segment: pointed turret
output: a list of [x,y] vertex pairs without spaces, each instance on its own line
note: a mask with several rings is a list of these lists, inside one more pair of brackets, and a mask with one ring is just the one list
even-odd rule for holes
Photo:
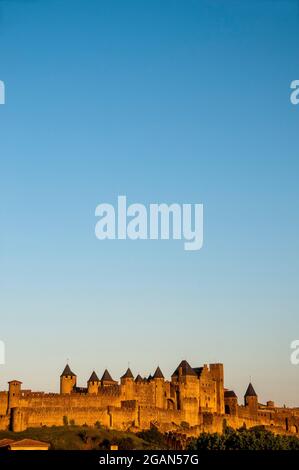
[[95,371],[93,371],[88,381],[88,383],[91,382],[100,382],[100,381]]
[[128,368],[124,375],[121,378],[121,391],[123,398],[123,400],[134,400],[134,388],[135,384],[134,381],[134,377],[130,368]]
[[258,398],[256,393],[251,383],[250,382],[245,393],[244,398],[244,403],[246,407],[248,407],[250,415],[255,416],[257,412],[258,408]]
[[109,382],[113,381],[113,380],[108,370],[106,368],[102,376],[101,381],[111,381]]
[[76,376],[76,374],[72,372],[69,366],[69,364],[67,364],[64,369],[60,377]]
[[153,379],[164,379],[164,376],[159,366],[158,366],[154,374]]
[[93,371],[87,383],[88,389],[88,393],[91,394],[98,394],[98,390],[100,385],[100,381],[95,371]]
[[76,374],[70,369],[69,364],[67,364],[64,369],[60,377],[60,393],[63,394],[69,394],[73,392],[75,390],[77,378]]
[[108,370],[106,368],[102,376],[101,381],[102,386],[108,386],[116,384],[116,382],[111,376]]
[[142,382],[143,380],[140,374],[138,374],[135,379],[135,382],[138,383]]
[[129,369],[131,368],[128,368],[124,375],[120,378],[123,379],[133,379],[134,377],[131,370]]
[[247,397],[252,396],[257,397],[257,395],[251,383],[249,383],[249,384],[246,391],[244,396]]

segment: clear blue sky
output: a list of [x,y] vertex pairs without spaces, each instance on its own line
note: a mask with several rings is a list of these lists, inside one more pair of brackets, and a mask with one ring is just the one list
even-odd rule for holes
[[[260,398],[298,406],[299,368],[290,364],[290,342],[299,337],[298,304],[299,107],[290,105],[290,81],[299,78],[299,1],[227,0],[89,0],[1,1],[0,6],[0,79],[6,82],[6,105],[0,107],[0,202],[1,230],[0,235],[1,339],[6,342],[7,363],[0,367],[0,389],[6,388],[7,379],[22,379],[26,388],[57,391],[59,376],[68,357],[83,386],[94,368],[100,375],[106,367],[117,379],[130,363],[133,373],[150,374],[158,364],[168,377],[183,357],[194,366],[216,361],[225,363],[225,383],[242,398],[250,376]],[[181,242],[153,241],[98,241],[94,234],[96,204],[116,201],[118,194],[126,194],[130,202],[203,203],[205,208],[204,248],[198,252],[185,252]]]

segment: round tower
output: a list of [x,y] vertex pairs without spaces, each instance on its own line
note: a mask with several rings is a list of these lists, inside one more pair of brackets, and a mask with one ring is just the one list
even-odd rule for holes
[[98,390],[100,385],[100,381],[95,371],[93,371],[87,383],[88,391],[89,394],[98,394]]
[[77,377],[75,373],[72,372],[68,364],[67,364],[65,368],[60,377],[60,393],[63,394],[69,394],[73,392],[76,386]]
[[236,395],[234,391],[230,390],[225,390],[224,395],[225,410],[225,414],[228,414],[233,416],[237,416],[238,414],[238,400]]
[[121,384],[122,394],[125,400],[133,400],[134,398],[134,377],[130,368],[128,368],[124,375],[121,378]]
[[155,387],[155,403],[156,407],[160,408],[164,408],[164,376],[159,366],[158,366],[154,374],[153,379]]
[[9,386],[8,397],[8,411],[12,408],[17,407],[19,404],[19,400],[21,396],[21,388],[22,382],[21,382],[17,380],[13,380],[9,382],[8,381]]
[[114,385],[118,384],[117,383],[111,376],[108,370],[106,368],[102,376],[101,381],[101,386],[104,387],[108,387]]
[[217,413],[222,414],[225,412],[224,388],[224,371],[223,364],[219,363],[213,363],[215,364],[210,364],[210,372],[212,377],[216,384],[216,405]]
[[258,398],[256,393],[251,383],[249,383],[248,387],[244,396],[244,401],[245,407],[248,407],[250,415],[255,415],[257,414],[258,406]]

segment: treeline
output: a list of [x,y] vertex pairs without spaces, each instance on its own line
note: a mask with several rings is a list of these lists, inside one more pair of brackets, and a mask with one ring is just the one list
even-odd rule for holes
[[295,436],[277,435],[261,427],[256,427],[249,429],[241,428],[237,430],[227,427],[222,434],[216,433],[202,433],[197,439],[192,439],[188,446],[188,450],[196,451],[211,450],[299,450],[299,439]]

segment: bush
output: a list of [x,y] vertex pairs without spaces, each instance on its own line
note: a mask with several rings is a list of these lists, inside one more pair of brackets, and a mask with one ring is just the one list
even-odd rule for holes
[[188,446],[188,450],[253,450],[299,450],[299,440],[296,436],[276,435],[260,426],[249,429],[241,428],[237,430],[227,427],[223,434],[215,433],[202,433],[197,439],[193,439]]
[[83,430],[79,432],[78,435],[82,441],[86,444],[88,441],[88,435],[87,431]]
[[105,439],[99,444],[99,448],[102,450],[106,450],[110,449],[110,447],[111,443],[109,439]]
[[155,428],[151,428],[150,430],[142,431],[138,433],[137,432],[137,436],[145,441],[163,448],[167,448],[167,444],[166,441],[165,436],[161,433]]
[[186,429],[186,430],[190,428],[190,426],[188,422],[182,421],[180,425],[180,426],[182,429]]
[[134,450],[134,443],[132,438],[130,437],[125,437],[121,439],[117,442],[119,449],[120,450]]

